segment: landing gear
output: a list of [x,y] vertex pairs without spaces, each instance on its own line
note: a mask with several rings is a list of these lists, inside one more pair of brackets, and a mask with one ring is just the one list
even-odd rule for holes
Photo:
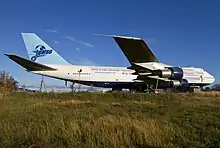
[[159,75],[157,78],[156,87],[154,92],[157,93],[159,93],[158,89],[159,79]]
[[132,93],[139,93],[144,92],[144,88],[143,85],[138,85],[140,86],[134,86],[128,90]]
[[201,92],[201,87],[199,86],[190,86],[189,91],[190,92]]
[[132,93],[136,93],[137,91],[137,89],[132,88],[128,90]]
[[112,92],[118,92],[122,91],[122,88],[112,88]]
[[129,89],[131,93],[150,93],[154,91],[152,86],[146,85],[139,85],[141,86],[136,86]]

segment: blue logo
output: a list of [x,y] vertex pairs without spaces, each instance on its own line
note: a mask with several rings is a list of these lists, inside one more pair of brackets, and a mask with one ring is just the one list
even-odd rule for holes
[[52,50],[48,50],[44,47],[46,46],[41,45],[37,45],[33,51],[34,54],[35,52],[35,55],[31,57],[31,60],[34,61],[39,57],[42,57],[47,55],[52,54]]

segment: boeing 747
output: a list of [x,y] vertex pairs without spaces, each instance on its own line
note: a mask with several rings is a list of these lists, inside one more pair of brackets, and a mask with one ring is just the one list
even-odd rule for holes
[[91,86],[108,88],[112,88],[112,90],[116,90],[127,89],[139,91],[143,91],[150,85],[156,88],[171,88],[175,87],[182,88],[186,90],[193,86],[203,86],[208,85],[214,82],[215,78],[210,74],[206,71],[201,68],[184,67],[186,68],[175,67],[165,64],[159,62],[158,60],[142,39],[138,38],[127,37],[121,36],[112,36],[118,44],[127,58],[132,65],[129,67],[121,67],[99,66],[90,66],[74,65],[68,62],[62,57],[52,48],[35,34],[33,33],[21,33],[28,53],[29,59],[24,58],[17,55],[11,54],[4,54],[12,60],[21,66],[27,71],[36,74],[62,80]]

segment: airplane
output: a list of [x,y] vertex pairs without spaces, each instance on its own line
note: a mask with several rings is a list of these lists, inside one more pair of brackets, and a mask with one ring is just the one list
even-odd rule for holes
[[52,48],[34,33],[21,33],[26,49],[28,53],[29,59],[24,58],[20,56],[13,54],[5,53],[5,55],[25,69],[25,70],[34,74],[45,76],[62,80],[64,80],[66,86],[68,81],[75,83],[98,87],[108,88],[112,88],[113,91],[119,91],[123,89],[129,89],[130,91],[141,92],[145,91],[150,86],[156,88],[180,88],[186,90],[193,86],[200,86],[200,87],[208,85],[214,82],[215,78],[210,74],[206,71],[201,68],[183,68],[170,66],[159,62],[143,40],[139,38],[128,37],[120,36],[112,36],[118,44],[132,65],[129,67],[97,66],[93,66],[75,65],[71,64],[62,57]]
[[194,91],[199,88],[199,91],[205,86],[212,84],[215,80],[214,76],[213,76],[202,68],[188,67],[177,67],[162,63],[158,60],[143,39],[134,37],[124,36],[111,35],[99,34],[93,34],[95,35],[99,35],[103,36],[112,37],[121,49],[124,54],[132,66],[127,68],[135,71],[133,74],[137,75],[137,78],[134,80],[142,81],[146,84],[156,84],[156,90],[158,86],[163,87],[175,87],[182,91],[188,91],[186,90]]

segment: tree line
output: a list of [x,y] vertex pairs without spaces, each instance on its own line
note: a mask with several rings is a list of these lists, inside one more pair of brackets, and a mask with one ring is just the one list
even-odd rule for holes
[[0,91],[16,91],[18,88],[18,81],[13,78],[9,73],[9,72],[4,71],[0,71]]

